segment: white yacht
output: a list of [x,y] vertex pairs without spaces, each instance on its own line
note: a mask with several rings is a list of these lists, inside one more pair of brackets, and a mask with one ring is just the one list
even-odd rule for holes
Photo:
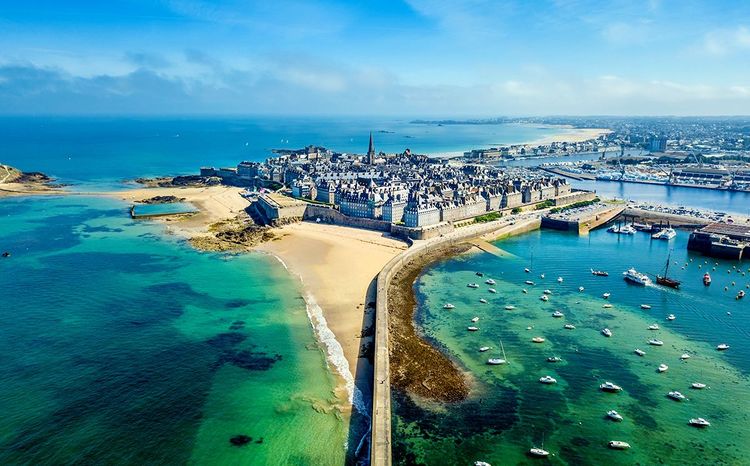
[[615,410],[611,410],[607,412],[607,416],[611,419],[615,421],[623,421],[623,417]]
[[655,346],[663,346],[663,341],[656,339],[650,339],[649,341],[648,339],[648,344]]
[[719,344],[716,348],[717,350],[722,351],[729,349],[730,346],[728,344],[722,343],[723,344]]
[[667,316],[667,320],[672,321],[676,319],[676,316],[674,314],[670,314]]
[[496,289],[492,288],[489,288],[488,291],[489,292],[494,294],[497,293]]
[[642,357],[645,356],[646,352],[640,349],[636,349],[635,348],[634,353]]
[[678,391],[669,391],[667,395],[668,397],[677,401],[682,401],[686,399],[686,398],[683,394]]
[[526,294],[528,293],[527,289],[522,289],[522,293]]
[[487,304],[487,300],[483,298],[480,298],[479,301],[480,303]]
[[467,330],[470,331],[475,332],[473,331],[478,331],[479,329],[478,327],[474,326],[471,326],[467,327]]
[[608,443],[609,448],[621,450],[629,449],[631,447],[629,443],[622,441],[618,441],[614,440],[609,442]]
[[552,313],[552,317],[556,318],[560,318],[564,317],[564,315],[561,311],[557,310]]
[[488,346],[484,346],[479,348],[479,352],[485,352],[491,349],[492,348]]
[[471,283],[467,284],[467,287],[477,289],[475,288],[479,288],[479,285],[475,283]]
[[617,392],[622,391],[622,387],[619,386],[611,382],[607,381],[600,385],[600,389],[603,391],[613,392]]
[[533,286],[535,283],[533,281],[527,280],[526,279],[525,284]]
[[606,328],[603,328],[601,332],[604,336],[609,337],[613,336],[612,335],[612,331],[610,329]]
[[617,234],[630,235],[635,234],[636,230],[630,225],[614,225],[607,229],[608,233],[609,232]]
[[562,283],[564,281],[563,277],[558,277],[557,280],[558,283]]
[[541,273],[543,274],[540,274],[540,278],[543,279],[545,278],[545,274]]
[[533,337],[531,341],[535,343],[541,343],[545,342],[545,339],[543,337],[537,336],[535,337]]
[[662,373],[667,371],[669,369],[667,365],[665,364],[660,364],[658,367],[658,372]]
[[448,310],[456,308],[454,307],[456,306],[450,303],[445,303],[447,304],[444,304],[443,308]]
[[625,272],[623,272],[624,279],[633,283],[644,286],[650,284],[651,281],[648,276],[642,273],[637,272],[634,268],[630,268]]
[[703,427],[707,427],[711,425],[710,422],[703,418],[693,418],[688,421],[691,426],[703,428]]
[[497,358],[489,358],[487,361],[487,365],[501,365],[506,364],[507,361],[505,359]]
[[528,453],[532,456],[537,457],[548,457],[550,453],[548,451],[541,448],[531,448]]
[[648,329],[651,330],[659,330],[659,328],[660,328],[658,324],[654,323],[654,324],[648,326]]
[[490,278],[485,281],[486,284],[490,285],[494,285],[497,283],[492,279]]
[[542,295],[540,298],[540,300],[544,301],[548,301],[549,299],[547,295]]
[[676,231],[672,228],[671,227],[659,231],[659,232],[655,233],[651,235],[652,239],[665,240],[670,240],[676,237],[677,235]]
[[577,328],[574,326],[576,325],[571,324],[567,323],[569,324],[565,324],[564,327],[565,329],[569,329],[569,330]]
[[614,306],[611,304],[604,304],[602,307],[606,309],[612,308]]
[[547,362],[551,362],[554,363],[562,361],[562,358],[561,358],[557,356],[552,356],[547,358]]
[[474,466],[491,466],[491,464],[487,462],[481,461],[475,461],[474,464]]
[[546,376],[544,376],[539,379],[539,382],[545,384],[553,384],[557,383],[557,380],[554,378],[548,375]]
[[702,389],[706,388],[706,384],[704,384],[699,382],[695,382],[691,384],[691,388],[696,389]]
[[530,269],[529,268],[525,268],[524,271],[524,272],[529,273],[530,273]]
[[582,286],[581,286],[578,288],[579,292],[583,292],[584,291],[584,287]]
[[552,291],[548,289],[546,289],[542,292],[547,295],[553,294],[552,293]]
[[650,305],[646,304],[642,304],[641,303],[640,308],[645,310],[649,310],[653,307]]
[[476,316],[471,319],[471,322],[475,323],[479,321],[481,319],[477,316]]
[[682,360],[686,360],[690,358],[691,356],[687,353],[685,353],[680,356],[681,361]]
[[606,292],[601,296],[605,299],[608,299],[611,295],[611,293],[607,292]]
[[510,310],[508,311],[516,309],[516,307],[512,305],[507,305],[503,308],[506,310]]

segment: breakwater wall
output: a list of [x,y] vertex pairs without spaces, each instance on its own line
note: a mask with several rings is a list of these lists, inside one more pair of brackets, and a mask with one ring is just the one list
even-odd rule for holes
[[439,247],[457,244],[478,237],[483,237],[488,239],[511,236],[539,229],[542,221],[537,215],[522,219],[506,219],[463,227],[452,232],[414,245],[388,262],[378,275],[377,279],[376,298],[374,364],[371,441],[370,459],[373,466],[389,466],[392,462],[392,447],[391,442],[392,422],[389,353],[388,290],[392,278],[407,263]]

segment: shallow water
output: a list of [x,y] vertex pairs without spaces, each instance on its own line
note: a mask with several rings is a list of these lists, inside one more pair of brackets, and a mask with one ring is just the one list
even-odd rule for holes
[[[536,232],[495,243],[513,255],[505,260],[485,253],[473,253],[441,262],[425,270],[414,286],[419,298],[418,320],[427,337],[446,350],[472,377],[476,384],[469,400],[452,406],[420,406],[395,392],[394,455],[398,464],[471,464],[476,459],[504,465],[534,462],[557,464],[747,464],[750,451],[750,410],[742,400],[750,399],[748,331],[748,300],[735,300],[736,291],[750,283],[750,264],[720,261],[715,271],[711,270],[715,261],[686,251],[687,232],[670,242],[652,241],[646,233],[624,238],[600,230],[585,236],[550,231]],[[643,272],[659,273],[673,247],[670,275],[684,281],[681,291],[629,285],[620,273],[632,266]],[[540,461],[525,457],[529,447],[542,445],[555,456]],[[496,279],[497,294],[488,293],[489,284],[472,291],[466,283],[481,282],[489,277]],[[601,392],[597,386],[608,379],[624,388],[618,395]],[[629,451],[611,451],[605,446],[609,440],[623,440],[633,445]],[[510,364],[503,366],[486,366],[487,357],[502,357],[501,341]],[[688,419],[704,416],[713,426],[702,430],[687,426]],[[670,390],[679,390],[690,399],[679,403],[665,396]],[[704,287],[700,279],[707,267],[715,279],[712,287]],[[605,419],[607,410],[615,409],[626,419],[619,423]],[[473,316],[480,316],[478,333],[465,331]],[[548,374],[559,380],[556,385],[541,385],[537,379]],[[610,277],[591,276],[590,268],[608,270]],[[689,385],[699,380],[711,388],[693,391]],[[652,336],[665,341],[661,348],[646,344]],[[724,342],[732,346],[727,352],[715,351],[716,344]],[[539,300],[544,289],[552,291],[548,303]],[[607,339],[599,331],[606,326],[615,334]],[[545,344],[531,343],[532,336],[546,337]],[[643,359],[632,352],[637,347],[648,352]],[[456,305],[455,311],[441,309],[445,301]],[[670,366],[666,373],[656,372],[660,362]],[[563,362],[548,363],[546,357],[561,356]],[[561,319],[550,316],[557,308],[566,315]],[[652,322],[661,326],[659,331],[646,330]],[[576,330],[564,330],[563,323],[574,323]],[[477,352],[480,346],[493,346],[487,353]],[[680,355],[687,352],[692,358],[681,362]],[[670,312],[678,317],[673,322],[665,319]],[[503,310],[506,304],[517,306],[513,311]],[[651,310],[641,310],[640,304],[651,304]],[[608,301],[601,298],[604,292],[612,293]],[[534,287],[524,284],[525,279],[535,281]],[[476,277],[474,271],[484,271],[485,277]],[[732,266],[743,268],[744,276]]]
[[[313,334],[298,284],[275,259],[260,255],[235,256],[195,252],[175,237],[163,237],[163,225],[128,219],[126,205],[112,199],[76,198],[7,199],[0,202],[0,249],[11,251],[12,257],[0,260],[0,378],[0,464],[343,464],[349,426],[336,409],[341,402],[332,394],[337,383]],[[240,434],[252,437],[250,444],[233,446],[229,439]]]

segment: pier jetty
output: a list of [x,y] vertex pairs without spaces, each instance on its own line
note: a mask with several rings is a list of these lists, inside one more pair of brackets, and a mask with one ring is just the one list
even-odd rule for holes
[[734,260],[740,260],[750,255],[750,226],[725,223],[714,223],[696,230],[690,235],[687,247],[690,250],[697,251],[709,256]]
[[549,213],[542,217],[541,228],[546,228],[565,231],[574,231],[580,234],[588,234],[589,231],[607,223],[622,213],[625,209],[625,205],[600,204],[596,204],[588,207],[555,213]]

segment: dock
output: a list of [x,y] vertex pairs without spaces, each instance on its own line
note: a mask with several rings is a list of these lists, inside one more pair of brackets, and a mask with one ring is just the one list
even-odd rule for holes
[[569,213],[563,212],[555,214],[548,214],[542,217],[542,228],[552,229],[566,231],[574,231],[580,234],[588,234],[589,231],[607,223],[621,214],[625,209],[624,205],[604,205],[587,211],[572,211]]
[[740,260],[750,255],[750,226],[727,223],[714,223],[696,230],[690,235],[687,247],[690,250],[697,251],[709,256],[734,260]]

